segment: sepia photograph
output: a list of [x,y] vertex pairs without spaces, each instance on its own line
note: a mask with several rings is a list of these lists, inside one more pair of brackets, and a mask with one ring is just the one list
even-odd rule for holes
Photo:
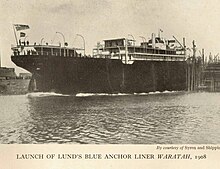
[[220,1],[194,0],[72,0],[1,0],[0,7],[0,144],[9,144],[120,144],[146,145],[165,144],[220,144],[220,103],[220,56],[219,35],[220,22],[218,18],[220,14]]
[[79,0],[0,0],[0,169],[119,169],[142,169],[146,168],[157,169],[205,169],[209,168],[219,169],[220,141],[220,48],[219,43],[220,35],[219,31],[220,25],[220,2],[215,0]]

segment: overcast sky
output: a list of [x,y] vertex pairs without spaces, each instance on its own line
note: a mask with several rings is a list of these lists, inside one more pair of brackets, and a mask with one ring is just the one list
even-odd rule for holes
[[[191,47],[192,39],[196,40],[198,50],[205,48],[206,53],[211,52],[216,55],[220,50],[219,40],[220,38],[220,1],[216,0],[45,0],[0,0],[0,49],[3,66],[16,67],[10,60],[11,50],[11,44],[15,44],[15,40],[12,27],[12,23],[28,24],[31,29],[25,32],[28,34],[27,40],[33,43],[35,42],[40,43],[41,38],[50,43],[53,38],[55,43],[62,42],[62,37],[55,35],[56,31],[62,32],[70,46],[79,47],[83,47],[82,39],[74,35],[79,34],[84,35],[86,42],[86,54],[92,54],[92,49],[98,41],[102,41],[104,39],[120,37],[127,37],[128,34],[132,34],[139,44],[142,39],[138,36],[150,37],[152,32],[157,33],[160,28],[163,30],[163,36],[171,39],[173,35],[181,41],[184,36],[187,42],[187,45]],[[16,69],[20,71],[22,69]]]

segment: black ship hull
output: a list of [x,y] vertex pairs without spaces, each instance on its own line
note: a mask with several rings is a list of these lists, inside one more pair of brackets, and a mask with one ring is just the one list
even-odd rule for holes
[[76,57],[57,57],[45,55],[20,55],[18,56],[12,56],[12,60],[16,65],[29,71],[33,74],[30,86],[34,90],[46,92],[51,91],[62,93],[76,94],[77,93],[136,93],[160,91],[178,91],[186,89],[186,71],[187,65],[185,61],[154,61],[144,60],[136,61],[132,64],[123,64],[121,60],[117,59],[98,58]]

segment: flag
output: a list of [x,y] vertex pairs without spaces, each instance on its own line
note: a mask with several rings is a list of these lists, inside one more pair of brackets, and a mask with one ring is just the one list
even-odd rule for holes
[[160,32],[163,32],[162,28],[161,30],[160,28]]
[[15,24],[14,24],[16,31],[18,31],[25,30],[30,28],[29,25]]
[[26,34],[24,32],[20,32],[20,37],[25,37]]

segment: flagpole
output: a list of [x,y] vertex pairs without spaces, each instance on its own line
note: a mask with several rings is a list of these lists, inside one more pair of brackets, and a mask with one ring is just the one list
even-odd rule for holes
[[13,27],[15,38],[17,44],[18,46],[18,41],[17,36],[15,31],[15,27],[13,23]]

